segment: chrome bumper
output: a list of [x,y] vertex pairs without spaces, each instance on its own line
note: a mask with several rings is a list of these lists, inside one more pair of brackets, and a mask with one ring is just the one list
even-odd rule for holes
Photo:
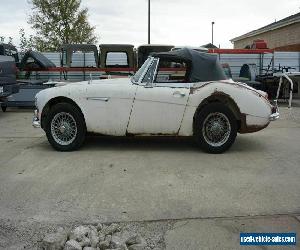
[[38,114],[38,110],[35,110],[34,112],[32,124],[34,128],[40,128],[41,127],[39,118]]
[[272,108],[272,113],[269,118],[270,121],[274,121],[278,119],[280,116],[278,108],[277,100],[274,100],[273,102],[274,104]]
[[280,116],[280,115],[277,111],[276,113],[272,113],[269,118],[270,121],[274,121],[278,119]]

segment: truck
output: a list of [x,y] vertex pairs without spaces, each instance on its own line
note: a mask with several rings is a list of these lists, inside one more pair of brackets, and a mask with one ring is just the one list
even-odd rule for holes
[[[50,60],[40,53],[35,51],[30,50],[25,52],[20,59],[18,51],[14,45],[10,44],[0,43],[0,98],[1,108],[4,113],[8,106],[34,106],[34,97],[36,93],[45,88],[50,87],[44,84],[45,81],[37,80],[30,80],[30,75],[33,70],[44,70],[48,68],[57,67]],[[20,77],[22,72],[26,72],[24,76]]]
[[7,98],[13,94],[18,93],[19,89],[19,84],[18,84],[16,79],[17,69],[16,64],[14,58],[10,55],[0,55],[0,102],[2,111],[5,112],[7,107],[5,103],[7,102]]

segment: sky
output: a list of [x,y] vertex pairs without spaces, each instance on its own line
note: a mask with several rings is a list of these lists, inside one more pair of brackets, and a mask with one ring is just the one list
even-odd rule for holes
[[[300,12],[300,0],[289,0],[285,1],[273,0],[253,0],[249,1],[241,0],[211,0],[207,1],[199,0],[151,0],[151,44],[170,44],[178,46],[200,46],[211,42],[211,22],[215,21],[214,30],[214,44],[223,48],[233,48],[230,39],[279,20],[293,14]],[[136,46],[147,43],[147,16],[148,0],[82,0],[82,7],[87,7],[89,10],[89,20],[92,25],[96,27],[96,34],[98,38],[98,43],[128,43]],[[31,12],[31,7],[27,0],[1,0],[0,31],[0,36],[9,37],[13,37],[15,44],[19,44],[19,29],[24,28],[27,34],[34,34],[34,32],[27,23],[27,19]]]

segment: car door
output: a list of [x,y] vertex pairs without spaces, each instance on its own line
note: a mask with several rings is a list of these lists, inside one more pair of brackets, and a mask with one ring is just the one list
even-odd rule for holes
[[[144,77],[139,83],[133,105],[128,127],[127,133],[137,135],[176,135],[179,131],[189,96],[190,84],[185,82],[164,81],[164,73],[166,77],[170,72],[161,70],[162,74],[159,73],[159,59],[155,58]],[[171,74],[174,75],[180,71],[172,69]]]
[[135,94],[136,93],[137,85],[132,83],[129,78],[122,78],[120,79],[101,80],[95,81],[87,85],[87,95],[85,99],[83,107],[86,117],[85,116],[88,131],[107,135],[122,136],[126,135],[126,131]]

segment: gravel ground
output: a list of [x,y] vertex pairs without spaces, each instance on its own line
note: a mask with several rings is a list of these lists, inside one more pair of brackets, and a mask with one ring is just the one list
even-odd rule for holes
[[[37,249],[38,245],[42,242],[45,236],[49,234],[54,233],[60,228],[70,231],[80,225],[86,226],[91,224],[82,224],[78,222],[67,224],[55,224],[9,220],[11,219],[3,220],[0,220],[0,249]],[[132,222],[128,223],[124,222],[118,223],[122,232],[127,232],[129,235],[140,234],[146,241],[148,247],[144,249],[153,249],[157,250],[166,248],[164,238],[167,231],[172,229],[175,221],[167,220],[162,221],[144,222]],[[93,224],[97,226],[97,223]]]

